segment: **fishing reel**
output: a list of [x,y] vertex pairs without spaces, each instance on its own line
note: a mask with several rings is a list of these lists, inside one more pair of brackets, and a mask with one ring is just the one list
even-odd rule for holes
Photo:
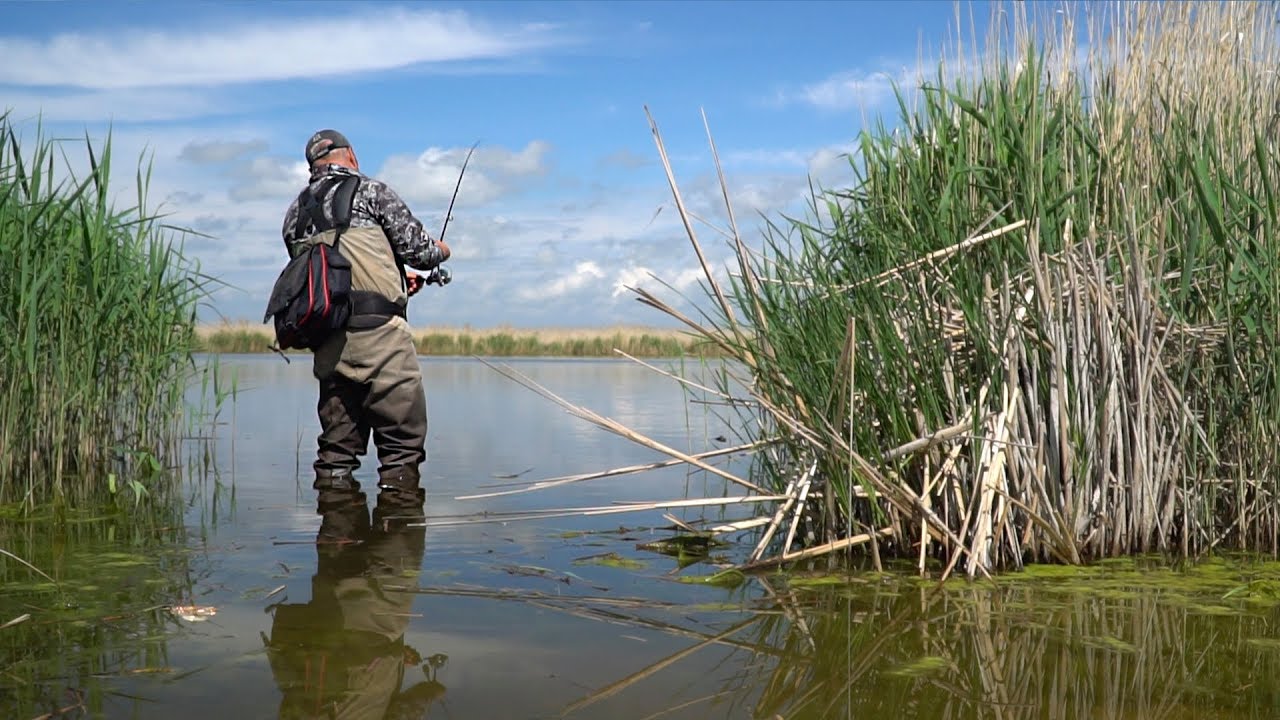
[[443,287],[451,282],[451,273],[448,268],[441,266],[437,266],[428,273],[424,278],[424,285],[430,285],[435,284]]

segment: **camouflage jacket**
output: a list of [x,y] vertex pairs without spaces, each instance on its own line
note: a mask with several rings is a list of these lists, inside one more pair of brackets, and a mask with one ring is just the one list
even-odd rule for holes
[[[362,178],[352,206],[351,228],[379,226],[389,241],[396,256],[408,266],[427,271],[441,264],[443,253],[397,193],[384,183],[342,166],[329,164],[313,167],[310,178],[310,188],[314,191],[325,178],[334,175],[358,175]],[[295,255],[299,245],[317,232],[314,225],[308,218],[300,234],[297,229],[298,201],[296,197],[286,212],[282,229],[283,240],[291,256]],[[326,197],[325,214],[331,219],[330,197]],[[337,190],[336,184],[330,195]]]

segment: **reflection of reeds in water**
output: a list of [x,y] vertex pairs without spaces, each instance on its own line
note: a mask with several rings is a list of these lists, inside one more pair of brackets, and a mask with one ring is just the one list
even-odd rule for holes
[[[1222,587],[1185,594],[1169,576],[1151,585],[1130,575],[1130,590],[1120,591],[1114,583],[1023,584],[942,589],[862,586],[842,592],[802,591],[780,600],[793,606],[791,613],[763,619],[758,641],[775,649],[763,677],[746,677],[744,687],[764,686],[754,717],[820,718],[897,716],[943,718],[1147,718],[1254,717],[1270,708],[1275,689],[1276,656],[1266,613],[1249,611],[1248,603],[1222,602]],[[803,628],[793,618],[806,618]]]
[[150,512],[74,518],[67,524],[49,522],[0,524],[0,546],[13,550],[52,577],[53,581],[11,562],[0,562],[0,625],[24,615],[27,619],[0,630],[0,718],[54,717],[42,714],[60,710],[68,717],[79,717],[81,713],[100,713],[146,699],[129,699],[129,685],[139,678],[153,677],[174,678],[183,670],[170,666],[167,638],[178,622],[168,607],[191,602],[192,573],[183,546],[182,506],[180,502],[151,504]]
[[[995,583],[935,585],[881,575],[836,580],[824,575],[812,586],[799,579],[789,589],[761,576],[753,577],[748,596],[757,597],[736,616],[727,614],[708,624],[689,622],[690,607],[638,598],[464,588],[390,588],[405,591],[525,603],[607,625],[647,629],[686,639],[688,643],[670,655],[638,661],[629,673],[590,690],[564,707],[564,717],[590,717],[607,700],[647,698],[632,708],[663,717],[662,705],[653,709],[651,692],[667,678],[690,678],[683,695],[670,697],[665,709],[674,716],[814,719],[881,717],[1030,719],[1099,718],[1109,720],[1266,716],[1280,683],[1280,645],[1269,626],[1280,601],[1275,568],[1218,563],[1180,571],[1125,566],[1041,579],[1009,578]],[[719,651],[716,671],[693,681],[696,655]]]
[[678,319],[738,362],[755,408],[743,415],[748,436],[780,439],[787,452],[764,459],[774,490],[792,497],[766,530],[776,562],[796,544],[827,550],[846,548],[855,537],[878,559],[880,552],[975,575],[1033,560],[1071,562],[1158,549],[1183,553],[1235,546],[1275,551],[1280,524],[1275,502],[1280,426],[1280,292],[1277,120],[1280,50],[1270,5],[1248,3],[1140,3],[1087,6],[1016,3],[1004,9],[983,55],[940,64],[936,81],[902,92],[901,128],[873,127],[859,139],[853,188],[814,197],[810,220],[769,227],[762,249],[747,248],[725,204],[737,271],[726,288],[714,279],[655,125],[654,134],[692,244],[708,273],[706,320],[691,319],[642,288],[638,299]]

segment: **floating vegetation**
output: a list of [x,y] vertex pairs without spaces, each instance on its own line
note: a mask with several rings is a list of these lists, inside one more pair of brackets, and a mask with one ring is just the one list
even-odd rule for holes
[[[0,560],[0,717],[29,718],[67,705],[66,688],[74,688],[91,707],[100,707],[105,694],[111,691],[110,679],[154,672],[169,665],[166,657],[169,634],[178,629],[184,605],[192,605],[191,565],[178,518],[181,507],[170,507],[171,515],[153,506],[149,511],[92,523],[68,524],[5,521],[0,527],[0,544],[10,547],[51,577],[47,578],[21,565]],[[207,619],[196,609],[192,619]]]
[[646,562],[633,558],[625,557],[615,552],[610,552],[574,559],[573,565],[595,565],[632,570],[642,569],[648,566]]
[[735,588],[744,584],[747,579],[745,574],[735,568],[729,568],[710,575],[683,575],[678,578],[681,583],[709,585],[726,588]]

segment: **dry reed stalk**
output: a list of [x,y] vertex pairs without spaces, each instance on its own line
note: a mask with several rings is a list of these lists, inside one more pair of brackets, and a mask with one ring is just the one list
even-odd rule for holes
[[[781,564],[817,557],[870,542],[874,536],[870,533],[864,533],[854,536],[845,538],[821,545],[808,548],[792,553],[783,553],[773,557],[758,560],[740,565],[738,569],[744,571],[756,570]],[[892,537],[895,533],[894,528],[884,528],[876,531],[875,535],[882,537]]]
[[15,626],[30,620],[31,616],[29,613],[25,613],[6,622],[0,625],[0,631],[10,627]]
[[[802,480],[797,490],[797,497],[793,511],[792,518],[787,535],[780,549],[781,554],[787,553],[791,547],[800,524],[816,467],[816,461],[810,472]],[[872,541],[874,548],[875,538],[873,534]]]
[[[903,444],[887,451],[883,455],[884,460],[896,460],[912,454],[925,451],[954,439],[974,439],[965,437],[965,433],[974,427],[974,420],[965,420]],[[991,419],[990,415],[979,422],[985,422]]]
[[[453,499],[461,501],[511,495],[586,481],[642,472],[685,464],[683,459],[670,460],[622,467],[603,471],[565,476],[535,481],[529,481],[488,485],[481,487],[509,487],[514,485],[525,486],[518,489],[488,493],[459,496]],[[762,440],[746,444],[699,453],[691,456],[700,460],[754,450],[770,445],[775,440]]]
[[796,490],[798,485],[806,481],[814,470],[817,464],[811,466],[801,476],[790,481],[783,493],[785,499],[784,503],[777,508],[774,515],[765,532],[749,557],[749,561],[756,561],[762,556],[780,525],[787,512],[795,503],[797,499]]
[[762,503],[786,500],[788,495],[763,495],[735,496],[716,498],[702,498],[649,502],[630,502],[618,505],[559,508],[530,511],[497,512],[487,511],[475,514],[430,516],[423,522],[406,523],[406,527],[444,527],[514,521],[548,519],[562,517],[607,515],[668,509]]
[[1026,226],[1028,220],[1022,219],[992,231],[968,238],[956,244],[930,253],[918,259],[863,280],[854,285],[836,288],[840,290],[849,290],[865,284],[872,284],[882,285],[885,281],[926,264],[930,264],[968,250],[986,241],[1000,237]]
[[725,534],[754,528],[764,526],[770,523],[772,517],[764,516],[713,526],[707,530],[714,534]]
[[698,533],[698,530],[682,520],[669,513],[664,513],[663,517],[670,522],[676,527],[688,533]]
[[668,455],[755,492],[766,493],[764,489],[758,486],[721,469],[706,463],[693,456],[665,445],[649,438],[611,419],[601,416],[595,412],[567,401],[528,377],[508,366],[499,367],[481,358],[476,358],[483,363],[507,377],[555,402],[571,414],[637,443]]
[[[705,111],[702,114],[704,127],[714,163],[734,243],[735,255],[739,263],[739,275],[747,282],[748,296],[751,301],[751,320],[756,331],[754,336],[760,339],[762,352],[767,356],[772,358],[772,350],[767,341],[768,320],[759,302],[759,278],[751,265],[747,260],[748,255],[736,222],[735,213],[730,200],[728,185]],[[746,351],[745,358],[747,366],[756,367],[756,362],[748,347]],[[742,338],[742,333],[738,332],[738,337]]]
[[711,331],[685,315],[643,288],[626,286],[626,288],[636,294],[638,301],[669,315],[717,346],[730,356],[735,356],[736,347],[721,334]]
[[54,584],[59,584],[56,580],[38,568],[27,561],[8,551],[0,548],[0,556],[8,557],[31,570]]
[[[952,474],[956,465],[956,461],[964,446],[958,444],[953,446],[936,474],[927,481],[921,493],[921,504],[927,510],[932,511],[931,492],[934,487],[941,486],[943,478]],[[925,572],[925,568],[929,545],[932,540],[927,524],[922,523],[920,529],[920,550],[918,558],[918,570],[922,577]]]
[[[874,276],[862,279],[853,284],[826,288],[822,288],[809,281],[795,281],[766,278],[757,278],[756,282],[765,282],[814,289],[823,289],[828,292],[847,291],[871,284],[882,286],[889,280],[896,278],[909,271],[932,264],[973,248],[989,240],[997,238],[1025,226],[1027,222],[1025,218],[992,231],[972,236],[953,245],[934,251],[914,260],[882,272]],[[992,215],[993,219],[1009,206],[1007,205]],[[753,297],[758,297],[758,291]]]
[[713,703],[719,699],[728,697],[734,694],[734,691],[729,690],[725,690],[689,700],[640,718],[639,720],[657,720],[666,715],[679,712],[700,704],[707,703]]
[[728,637],[759,621],[758,616],[740,622],[721,632],[698,643],[649,665],[636,672],[582,698],[566,707],[561,714],[562,718],[626,689],[695,653]]
[[731,396],[722,392],[679,376],[669,371],[664,370],[644,361],[634,357],[619,349],[614,349],[615,353],[635,363],[671,379],[684,386],[705,392],[720,398],[731,403],[745,403],[746,401]]
[[738,331],[736,318],[709,265],[698,241],[677,183],[663,142],[655,121],[646,106],[644,109],[672,192],[675,204],[700,264],[718,302],[726,320],[737,336]]

